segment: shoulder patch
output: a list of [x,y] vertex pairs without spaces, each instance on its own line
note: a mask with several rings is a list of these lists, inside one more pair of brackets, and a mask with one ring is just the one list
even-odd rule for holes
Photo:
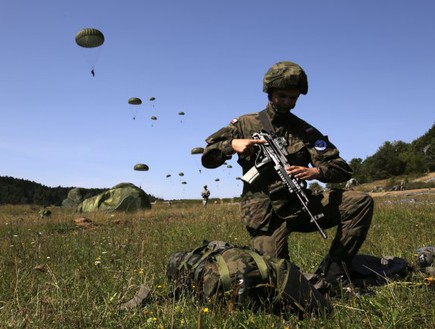
[[328,145],[326,141],[321,139],[319,139],[314,142],[314,147],[318,152],[322,152],[326,150],[327,146]]
[[233,125],[237,123],[238,121],[239,120],[235,118],[231,120],[230,124],[234,124]]

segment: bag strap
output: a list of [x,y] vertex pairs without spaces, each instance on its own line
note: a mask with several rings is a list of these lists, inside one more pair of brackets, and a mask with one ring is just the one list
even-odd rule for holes
[[268,279],[268,267],[265,261],[262,256],[261,256],[257,253],[249,249],[244,250],[252,257],[256,264],[260,272],[262,279],[264,280]]
[[215,256],[216,262],[220,276],[220,280],[224,289],[224,292],[230,290],[231,288],[231,280],[230,276],[229,269],[222,255],[218,254]]

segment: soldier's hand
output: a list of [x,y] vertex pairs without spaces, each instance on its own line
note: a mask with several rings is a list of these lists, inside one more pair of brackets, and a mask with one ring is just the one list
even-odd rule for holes
[[254,153],[254,145],[259,144],[265,143],[266,142],[262,140],[252,139],[233,139],[231,143],[231,145],[234,151],[240,154],[249,155],[255,154]]
[[316,168],[307,167],[301,166],[290,166],[286,168],[287,173],[299,179],[306,180],[312,180],[320,178],[320,173],[318,169]]

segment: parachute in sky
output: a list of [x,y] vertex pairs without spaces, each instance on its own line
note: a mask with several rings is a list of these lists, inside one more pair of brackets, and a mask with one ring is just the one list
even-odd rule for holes
[[188,182],[184,181],[180,184],[188,184],[186,183]]
[[99,55],[99,50],[92,51],[88,48],[97,48],[103,45],[105,38],[102,32],[94,28],[85,28],[76,33],[75,40],[77,45],[83,48],[87,48],[85,56],[87,60],[91,66],[91,73],[94,78],[95,72],[94,67],[98,59]]
[[227,165],[227,168],[230,168],[228,169],[232,168],[232,165]]
[[[179,117],[180,116],[184,116],[185,114],[185,112],[178,112]],[[182,120],[180,120],[180,123],[182,123]]]
[[167,174],[166,177],[167,178],[171,177],[171,174]]
[[155,116],[151,116],[151,118],[149,119],[153,120],[157,120],[157,117]]
[[200,147],[196,147],[192,149],[191,152],[192,155],[197,154],[202,154],[204,152],[204,148]]
[[81,30],[76,34],[75,39],[76,43],[81,47],[86,48],[93,48],[101,46],[104,42],[104,36],[102,32],[96,29],[92,28],[85,28]]
[[185,173],[181,172],[180,171],[179,176],[184,176],[184,174]]
[[145,164],[141,163],[139,163],[134,166],[134,170],[139,171],[147,171],[149,170],[149,166]]
[[216,178],[215,181],[218,182],[221,180],[218,178]]
[[154,101],[155,99],[155,97],[150,97],[149,99],[150,101]]
[[[142,104],[142,100],[140,98],[136,97],[132,97],[128,99],[128,103],[135,106],[140,105]],[[133,120],[135,120],[137,112],[137,109],[135,108],[131,108],[131,111],[133,116]]]
[[142,104],[142,100],[140,98],[136,97],[131,97],[130,99],[129,97],[128,103],[132,105],[138,105]]

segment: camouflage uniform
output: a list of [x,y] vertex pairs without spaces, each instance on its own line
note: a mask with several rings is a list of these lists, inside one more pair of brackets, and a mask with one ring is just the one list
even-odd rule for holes
[[[302,210],[299,201],[294,199],[283,185],[274,169],[270,165],[252,184],[244,183],[241,204],[241,212],[242,220],[252,238],[254,249],[265,255],[289,259],[288,250],[288,237],[291,232],[311,232],[317,230],[314,224],[310,223],[307,213]],[[373,199],[365,193],[335,189],[314,195],[307,190],[309,196],[311,209],[314,214],[322,212],[326,215],[318,221],[322,228],[339,227],[329,252],[330,257],[348,263],[358,251],[366,237],[370,225],[373,212]],[[351,178],[352,170],[340,156],[336,147],[322,134],[315,128],[291,113],[280,114],[269,104],[266,110],[267,115],[277,135],[285,137],[288,142],[289,163],[306,167],[310,164],[319,169],[321,176],[319,180],[326,183],[344,182]],[[214,133],[206,139],[207,145],[202,156],[202,165],[207,168],[216,168],[231,158],[234,152],[231,146],[232,139],[250,139],[253,133],[264,128],[257,112],[236,118],[227,126]],[[245,174],[254,164],[255,158],[239,154],[238,162]]]

